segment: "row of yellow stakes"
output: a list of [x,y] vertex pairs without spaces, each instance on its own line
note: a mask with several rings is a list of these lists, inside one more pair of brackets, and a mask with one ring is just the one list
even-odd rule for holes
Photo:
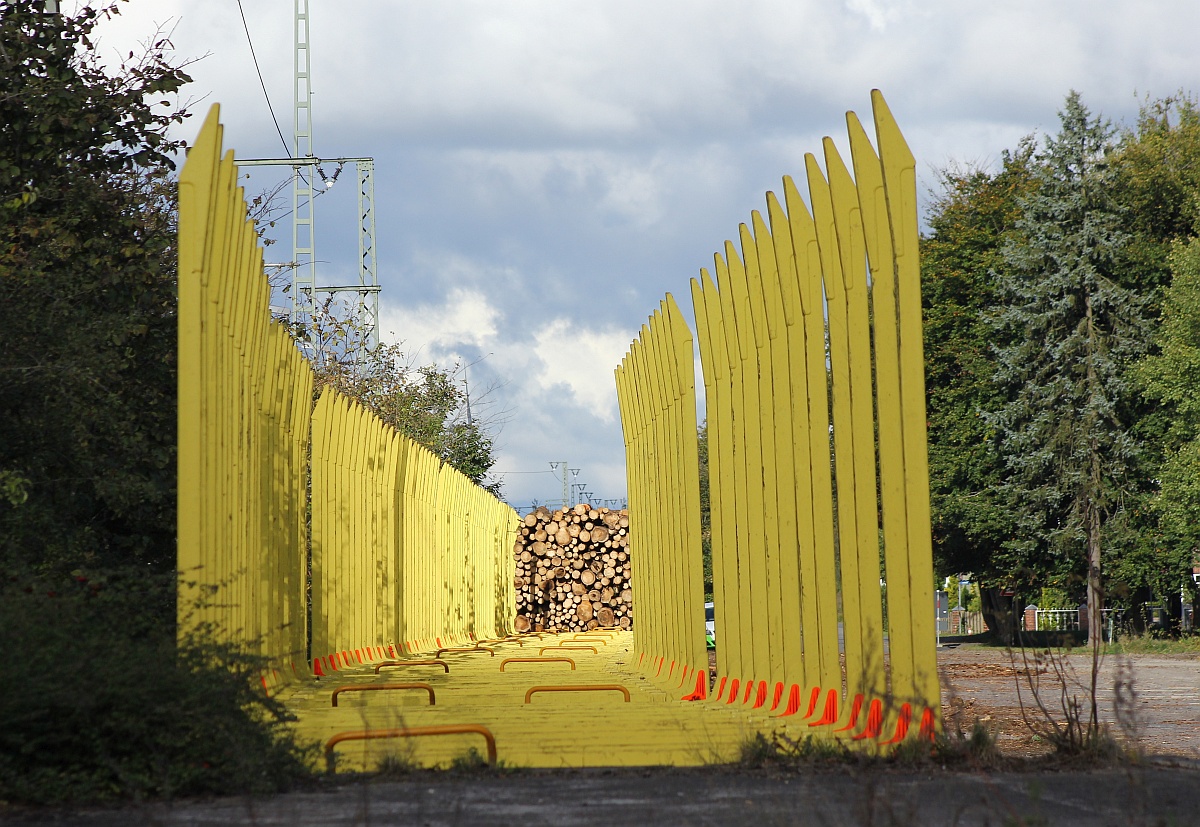
[[[839,735],[865,744],[895,743],[912,733],[931,738],[940,726],[940,692],[936,669],[914,160],[879,91],[872,93],[878,155],[854,113],[848,113],[853,178],[828,137],[823,144],[828,180],[813,155],[805,156],[811,214],[792,179],[785,177],[783,202],[768,192],[766,221],[756,210],[739,232],[740,251],[731,241],[692,285],[707,416],[717,654],[716,703],[742,705],[809,724],[816,735]],[[704,623],[690,588],[666,595],[665,603],[687,607],[688,618],[639,607],[640,626],[649,640]],[[653,493],[637,470],[644,450],[624,410],[630,399],[618,379],[629,458],[630,502]],[[640,554],[674,560],[663,550],[646,548],[655,536],[641,541]],[[696,465],[682,456],[654,460],[665,466]],[[647,373],[674,371],[679,353]],[[677,427],[694,434],[695,417],[676,418]],[[670,453],[682,434],[666,438],[657,449]],[[674,576],[687,581],[686,560]]]
[[700,501],[692,336],[671,294],[653,314],[615,373],[626,451],[630,524],[637,529],[638,559],[637,595],[639,622],[634,624],[634,644],[643,662],[648,654],[656,676],[682,684],[692,675],[691,699],[706,697],[708,664],[703,622],[703,580],[700,523]]
[[[510,545],[518,518],[514,511],[352,402],[328,390],[313,410],[313,373],[286,328],[270,319],[269,292],[254,224],[248,218],[232,150],[222,157],[223,130],[214,104],[180,174],[179,259],[178,501],[179,633],[182,638],[201,630],[270,658],[273,679],[308,673],[309,644],[317,671],[334,670],[351,659],[375,659],[455,641],[508,635],[514,615]],[[313,560],[310,571],[307,540],[311,450]],[[308,625],[308,577],[312,578],[313,628]]]
[[368,649],[365,659],[374,660],[466,640],[502,637],[509,633],[515,612],[515,563],[509,550],[518,519],[515,512],[422,446],[381,422],[362,406],[325,387],[314,410],[312,457],[312,629],[314,666],[324,674],[351,660],[350,656],[363,663],[362,644],[367,641],[387,642]]

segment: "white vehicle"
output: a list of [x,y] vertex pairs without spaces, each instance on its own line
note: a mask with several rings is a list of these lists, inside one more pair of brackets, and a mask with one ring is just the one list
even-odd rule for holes
[[706,642],[709,649],[715,648],[715,611],[713,602],[705,602],[705,609]]

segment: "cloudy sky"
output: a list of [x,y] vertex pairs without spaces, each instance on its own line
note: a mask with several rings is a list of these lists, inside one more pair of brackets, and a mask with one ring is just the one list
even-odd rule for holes
[[[372,155],[376,164],[378,260],[383,334],[423,361],[474,363],[468,374],[473,394],[493,385],[491,413],[508,419],[497,439],[508,501],[519,506],[562,497],[548,463],[566,459],[596,500],[625,496],[624,455],[611,371],[666,290],[690,313],[688,282],[785,174],[801,174],[804,152],[818,152],[821,135],[832,135],[844,148],[845,109],[870,117],[869,89],[882,88],[918,159],[922,191],[936,188],[938,169],[954,164],[991,166],[1025,134],[1056,129],[1057,111],[1069,89],[1117,124],[1133,122],[1140,100],[1200,88],[1200,4],[1190,0],[987,0],[743,0],[737,3],[690,0],[311,0],[314,148],[321,157]],[[198,112],[219,101],[228,144],[241,157],[279,157],[284,151],[258,82],[236,0],[131,0],[101,43],[112,54],[165,24],[181,57],[204,57],[190,68]],[[292,3],[287,0],[242,0],[270,99],[290,147],[292,128]],[[340,284],[353,277],[356,257],[353,168],[317,205],[320,281]],[[246,184],[251,193],[269,187],[271,175],[257,174]],[[290,246],[290,225],[267,257]]]

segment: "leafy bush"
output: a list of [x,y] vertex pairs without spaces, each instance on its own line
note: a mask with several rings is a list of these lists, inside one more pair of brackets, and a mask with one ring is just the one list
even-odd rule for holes
[[261,660],[201,636],[176,645],[171,625],[162,623],[160,605],[164,590],[154,578],[130,577],[127,572],[97,578],[78,574],[73,582],[58,584],[10,576],[0,587],[0,646],[9,667],[0,703],[0,800],[31,803],[59,803],[274,791],[308,775],[316,746],[300,746],[287,726],[291,718],[282,704],[266,695],[260,686]]

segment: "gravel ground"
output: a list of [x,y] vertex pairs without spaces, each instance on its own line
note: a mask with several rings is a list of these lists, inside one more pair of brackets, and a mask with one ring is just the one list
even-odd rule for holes
[[[998,648],[967,644],[939,649],[944,714],[948,731],[960,726],[967,731],[977,719],[996,733],[1000,751],[1011,756],[1035,756],[1050,753],[1050,744],[1030,729],[1047,727],[1048,717],[1062,724],[1064,694],[1085,704],[1090,693],[1090,658],[1083,654],[1039,656],[1031,652],[1025,656]],[[1200,658],[1193,656],[1108,656],[1102,660],[1097,685],[1098,718],[1118,737],[1150,756],[1161,756],[1200,761]]]

